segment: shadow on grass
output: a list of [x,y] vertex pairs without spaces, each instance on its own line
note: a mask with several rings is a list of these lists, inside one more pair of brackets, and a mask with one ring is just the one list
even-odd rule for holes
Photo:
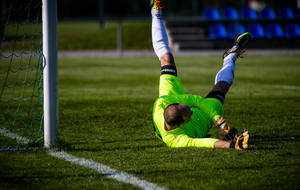
[[111,151],[124,150],[128,150],[137,151],[144,150],[150,148],[160,148],[163,146],[156,145],[158,146],[152,145],[148,145],[150,146],[139,146],[135,147],[129,146],[125,147],[127,146],[121,147],[106,147],[90,148],[74,148],[72,151],[80,152],[81,151],[98,152],[101,151]]
[[[141,139],[143,138],[134,138],[123,140],[110,140],[102,138],[98,138],[93,142],[81,142],[73,144],[60,139],[54,147],[59,150],[72,151],[90,151],[94,152],[103,151],[128,150],[136,150],[134,151],[149,149],[166,147],[166,145],[162,142],[157,139],[151,138]],[[273,150],[280,149],[281,143],[292,142],[299,142],[300,136],[278,136],[270,137],[255,135],[250,137],[249,147],[248,150]],[[80,148],[82,147],[88,147],[86,148]]]
[[[70,151],[89,151],[93,152],[104,151],[128,150],[132,150],[136,151],[148,149],[159,148],[165,147],[165,144],[164,144],[157,139],[150,138],[144,139],[139,138],[139,139],[116,140],[109,140],[97,138],[94,142],[85,142],[71,143],[64,141],[66,140],[59,139],[55,145],[52,148],[59,150]],[[85,148],[80,148],[82,147],[87,147]]]
[[300,137],[300,136],[292,136],[294,135],[288,136],[284,136],[268,137],[256,135],[252,135],[254,136],[249,138],[251,138],[251,140],[261,141],[259,142],[273,141],[271,142],[282,141],[280,142],[284,141],[288,142],[299,141]]
[[270,150],[279,149],[279,143],[282,142],[299,142],[300,136],[280,136],[268,137],[256,135],[252,136],[254,137],[250,137],[249,147],[248,150]]

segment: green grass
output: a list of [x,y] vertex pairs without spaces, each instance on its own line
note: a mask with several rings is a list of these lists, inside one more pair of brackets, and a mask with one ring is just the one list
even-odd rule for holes
[[[224,107],[224,116],[228,122],[239,130],[248,129],[251,137],[249,150],[243,151],[224,149],[183,148],[175,149],[166,147],[162,142],[155,137],[152,126],[152,106],[158,94],[158,79],[160,72],[159,63],[156,57],[126,58],[84,58],[80,59],[59,58],[59,73],[60,147],[72,155],[82,158],[90,159],[106,165],[117,170],[127,172],[145,180],[170,189],[267,189],[299,189],[300,159],[300,124],[299,120],[300,106],[299,98],[300,84],[299,78],[300,64],[300,56],[249,56],[245,55],[244,59],[238,60],[234,84],[227,95]],[[0,152],[0,189],[136,189],[132,186],[112,180],[90,169],[84,168],[50,156],[41,148],[15,152]],[[221,67],[222,60],[218,57],[177,57],[176,62],[179,76],[187,93],[205,96],[212,88],[215,75]],[[217,138],[217,128],[213,127],[209,132],[212,137]]]
[[[117,22],[106,22],[103,29],[100,29],[99,22],[73,22],[65,23],[63,22],[58,24],[58,50],[83,50],[81,49],[89,50],[95,49],[96,50],[117,50]],[[123,22],[123,48],[127,50],[138,49],[152,49],[151,40],[151,22]],[[135,43],[138,41],[140,43]]]
[[[93,21],[83,22],[58,22],[57,30],[58,40],[58,50],[117,50],[117,22],[106,22],[103,28],[101,30],[99,22]],[[22,25],[12,24],[7,26],[5,35],[7,41],[3,42],[2,52],[11,52],[14,50],[25,50],[27,53],[30,49],[35,51],[40,49],[40,44],[41,34],[38,32],[41,31],[41,24],[30,23]],[[152,49],[151,36],[151,22],[123,22],[123,48],[127,50],[146,49]],[[17,39],[15,43],[13,40]],[[26,34],[27,38],[23,35]]]

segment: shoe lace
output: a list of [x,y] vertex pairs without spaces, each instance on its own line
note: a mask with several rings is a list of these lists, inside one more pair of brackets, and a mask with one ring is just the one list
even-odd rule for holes
[[159,1],[155,0],[154,3],[154,4],[153,8],[158,9],[156,10],[161,9],[165,7],[160,4],[161,1]]

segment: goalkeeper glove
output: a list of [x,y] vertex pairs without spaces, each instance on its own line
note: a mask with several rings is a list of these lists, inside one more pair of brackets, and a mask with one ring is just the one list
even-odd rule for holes
[[225,140],[230,142],[234,141],[238,140],[237,139],[240,135],[236,129],[234,128],[221,117],[220,117],[215,121],[215,125],[217,125],[219,130],[219,139],[221,140],[225,139]]
[[236,141],[232,141],[230,145],[230,148],[234,148],[238,150],[243,150],[248,148],[249,146],[249,137],[250,139],[249,133],[248,131],[244,130],[242,134],[242,135],[239,136]]

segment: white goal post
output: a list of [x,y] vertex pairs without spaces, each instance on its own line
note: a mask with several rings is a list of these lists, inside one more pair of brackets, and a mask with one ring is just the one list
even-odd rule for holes
[[42,12],[42,16],[43,22],[42,26],[43,34],[43,64],[44,68],[43,73],[43,83],[44,105],[44,146],[47,147],[54,145],[58,137],[59,116],[58,113],[58,71],[57,42],[57,0],[42,0],[43,5]]

